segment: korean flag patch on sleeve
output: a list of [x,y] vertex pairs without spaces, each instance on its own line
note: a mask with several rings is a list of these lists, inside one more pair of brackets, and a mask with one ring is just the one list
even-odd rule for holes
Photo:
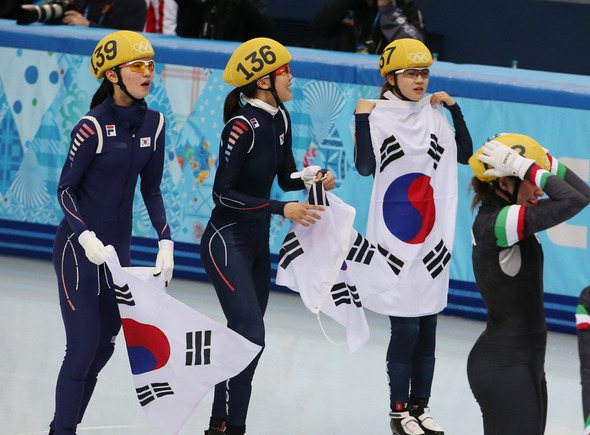
[[149,137],[145,137],[140,139],[140,147],[142,148],[146,147],[150,147],[151,145],[151,138]]

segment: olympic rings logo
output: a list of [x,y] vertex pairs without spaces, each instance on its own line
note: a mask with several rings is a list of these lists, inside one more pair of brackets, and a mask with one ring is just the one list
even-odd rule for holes
[[430,60],[430,56],[428,53],[418,52],[416,53],[410,53],[409,56],[410,61],[414,62],[415,63],[428,63]]
[[133,45],[133,50],[142,54],[153,53],[153,49],[150,43],[146,41],[142,41]]

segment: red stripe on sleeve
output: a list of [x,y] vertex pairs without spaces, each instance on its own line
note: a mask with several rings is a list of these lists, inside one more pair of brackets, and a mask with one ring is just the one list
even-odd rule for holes
[[524,237],[523,233],[524,227],[524,218],[525,208],[527,207],[521,206],[519,210],[518,218],[517,227],[518,240],[522,240]]
[[82,127],[92,135],[96,134],[95,133],[95,131],[85,123]]
[[245,132],[246,131],[249,131],[249,128],[245,124],[240,121],[235,121],[235,125],[236,124],[243,128]]

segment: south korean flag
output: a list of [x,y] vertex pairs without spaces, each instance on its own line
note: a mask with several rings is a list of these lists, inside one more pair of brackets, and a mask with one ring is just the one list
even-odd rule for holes
[[117,255],[112,246],[108,246],[105,260],[112,276],[137,397],[149,420],[154,424],[172,434],[177,434],[200,402],[215,385],[237,375],[256,357],[261,348],[226,327],[206,317],[165,293],[162,280],[152,275],[153,268],[121,268]]
[[353,230],[353,226],[356,210],[329,192],[325,192],[321,182],[314,184],[309,193],[307,203],[323,206],[325,210],[316,212],[322,217],[315,223],[306,227],[294,221],[280,249],[276,282],[300,293],[305,304],[313,313],[318,313],[329,294],[336,279],[348,251],[349,241]]
[[401,101],[393,96],[393,100],[375,100],[376,106],[369,117],[373,149],[376,160],[376,168],[369,212],[366,236],[392,264],[396,264],[398,281],[393,292],[388,293],[389,297],[373,304],[369,299],[364,306],[384,315],[411,317],[438,313],[445,308],[447,301],[450,260],[453,246],[457,203],[457,164],[456,145],[453,131],[441,112],[441,106],[432,106],[428,98],[415,102]]
[[306,227],[294,222],[280,250],[276,282],[299,293],[306,307],[315,314],[324,313],[346,328],[347,343],[350,353],[360,349],[369,339],[369,329],[363,308],[363,300],[386,290],[395,279],[395,275],[387,266],[384,259],[371,244],[354,230],[353,225],[356,210],[332,194],[324,191],[321,183],[316,183],[309,192],[308,203],[324,206],[325,210],[320,213],[322,218],[312,225]]
[[339,273],[328,298],[322,307],[322,311],[347,328],[347,341],[350,352],[360,349],[369,340],[369,330],[364,309],[365,305],[379,305],[384,300],[391,300],[391,294],[397,283],[398,279],[394,270],[376,246],[373,245],[353,228],[346,258],[342,265]]

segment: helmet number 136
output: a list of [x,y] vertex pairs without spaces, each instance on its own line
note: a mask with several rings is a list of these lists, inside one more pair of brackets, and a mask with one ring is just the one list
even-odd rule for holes
[[250,65],[243,66],[242,62],[238,63],[236,70],[244,74],[246,78],[246,80],[250,80],[254,74],[262,70],[265,65],[271,65],[275,63],[277,58],[275,54],[272,50],[270,46],[266,45],[261,47],[258,51],[251,52],[250,54],[245,57],[245,61],[249,61]]

